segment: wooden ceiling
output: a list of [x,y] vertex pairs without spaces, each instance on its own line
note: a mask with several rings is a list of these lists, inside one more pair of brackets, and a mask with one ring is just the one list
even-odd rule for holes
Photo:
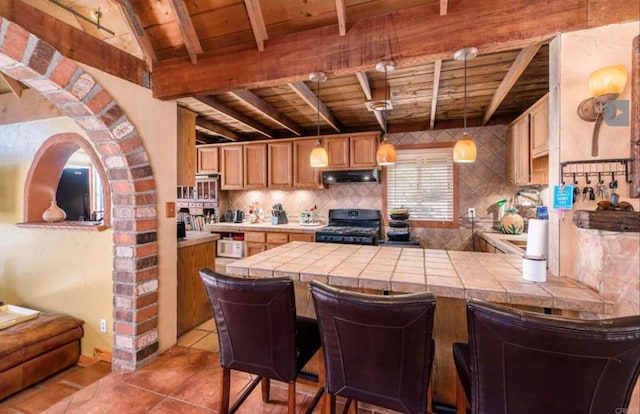
[[[558,33],[638,18],[639,0],[559,0],[552,2],[540,0],[483,1],[455,0],[0,0],[0,14],[30,30],[70,57],[120,77],[151,88],[158,99],[172,99],[199,114],[197,122],[199,142],[216,142],[315,135],[317,126],[317,84],[309,80],[310,71],[325,71],[329,79],[320,85],[320,127],[323,133],[382,130],[387,122],[389,132],[461,127],[464,111],[464,64],[452,57],[457,48],[478,46],[478,57],[467,62],[467,116],[469,125],[509,122],[549,90],[549,40]],[[374,68],[382,60],[393,61],[396,69],[387,73],[388,94],[393,108],[385,113],[368,110],[366,101],[385,100],[385,75]],[[95,22],[99,13],[100,27]]]

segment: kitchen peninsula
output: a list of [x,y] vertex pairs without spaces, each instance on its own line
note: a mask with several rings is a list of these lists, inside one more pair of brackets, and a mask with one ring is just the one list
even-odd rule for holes
[[305,282],[316,280],[336,286],[370,292],[401,292],[431,291],[437,298],[434,332],[436,351],[433,373],[434,400],[453,405],[455,400],[455,371],[451,354],[452,342],[465,342],[467,337],[465,299],[474,298],[506,304],[529,310],[576,316],[597,318],[610,312],[612,305],[592,290],[571,279],[549,275],[546,282],[536,283],[522,279],[522,259],[519,255],[423,249],[299,242],[292,242],[227,265],[227,274],[245,277],[288,277],[296,281],[296,305],[299,314],[313,316],[313,307]]

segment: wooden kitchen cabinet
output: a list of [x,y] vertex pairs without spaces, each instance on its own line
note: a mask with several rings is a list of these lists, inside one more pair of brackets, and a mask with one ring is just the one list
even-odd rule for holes
[[525,113],[519,117],[510,125],[507,144],[508,164],[508,180],[510,184],[521,185],[530,183],[530,163],[529,140],[528,114]]
[[274,248],[292,241],[300,241],[313,242],[315,239],[315,233],[300,233],[278,232],[259,232],[251,231],[249,232],[244,232],[245,246],[245,250],[246,256],[250,256],[272,248]]
[[317,140],[313,139],[301,139],[292,141],[293,147],[293,188],[318,188],[321,186],[320,173],[320,169],[311,167],[309,159],[312,151],[316,144]]
[[266,232],[244,232],[245,248],[245,252],[246,256],[251,256],[266,250],[267,249],[266,242]]
[[536,158],[547,155],[549,151],[548,146],[549,116],[549,95],[547,94],[532,106],[529,111],[529,121],[531,150],[531,158]]
[[195,129],[196,117],[195,113],[182,107],[178,107],[177,122],[177,186],[191,187],[195,185],[196,161],[196,133]]
[[267,244],[266,246],[267,250],[285,244],[289,242],[289,233],[273,232],[267,232],[266,237]]
[[244,188],[244,158],[243,145],[232,145],[228,146],[220,146],[220,186],[221,190],[238,190]]
[[327,170],[338,169],[344,169],[349,168],[349,149],[350,151],[349,137],[332,137],[324,139],[324,144],[328,154],[328,164],[326,168]]
[[219,146],[214,146],[209,145],[205,146],[198,146],[196,149],[197,153],[197,157],[196,174],[215,174],[219,173]]
[[243,144],[244,154],[244,164],[240,163],[244,170],[244,189],[258,189],[267,188],[268,182],[267,159],[268,161],[267,148],[267,143]]
[[377,165],[376,156],[378,141],[377,135],[350,136],[350,168],[375,168]]
[[177,334],[180,336],[199,325],[212,318],[212,313],[208,298],[200,277],[199,272],[203,267],[207,267],[211,269],[215,269],[215,241],[211,241],[194,245],[183,247],[178,249],[177,272]]
[[314,242],[315,240],[315,234],[313,233],[289,233],[289,242],[297,241],[310,242]]
[[292,142],[277,142],[268,144],[268,188],[291,188],[293,185],[293,159]]

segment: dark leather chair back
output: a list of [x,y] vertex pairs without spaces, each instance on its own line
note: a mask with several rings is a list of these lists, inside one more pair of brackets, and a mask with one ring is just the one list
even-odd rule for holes
[[436,301],[432,294],[424,293],[383,296],[355,293],[337,289],[314,281],[310,285],[322,340],[325,364],[326,384],[325,388],[328,393],[406,413],[424,413],[426,409],[426,397],[433,357],[432,325]]
[[640,369],[640,315],[606,320],[577,320],[521,311],[503,306],[472,300],[467,305],[470,355],[471,395],[472,414],[493,414],[588,413],[593,414],[622,412],[628,405]]
[[247,279],[226,276],[204,268],[200,273],[213,310],[218,332],[221,367],[252,373],[259,376],[273,378],[289,383],[294,382],[296,378],[296,358],[295,327],[296,315],[293,282],[287,278]]

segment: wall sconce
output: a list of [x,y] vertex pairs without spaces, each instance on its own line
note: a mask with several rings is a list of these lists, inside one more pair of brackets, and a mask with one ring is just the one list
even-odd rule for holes
[[592,140],[592,156],[598,156],[598,136],[600,127],[604,118],[616,115],[607,113],[608,106],[607,103],[618,98],[619,94],[623,91],[627,80],[627,72],[624,65],[617,65],[603,68],[592,72],[589,79],[589,87],[593,96],[582,101],[579,105],[577,109],[578,116],[583,120],[589,122],[595,122]]

